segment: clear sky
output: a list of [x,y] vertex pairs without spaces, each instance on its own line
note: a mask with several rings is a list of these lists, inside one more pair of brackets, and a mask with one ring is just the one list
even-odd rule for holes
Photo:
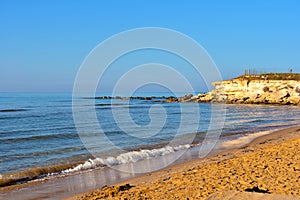
[[133,1],[135,0],[119,1],[72,1],[49,0],[37,1],[27,0],[23,1],[7,0],[0,0],[0,91],[72,91],[74,79],[77,71],[83,60],[92,49],[102,41],[114,34],[130,29],[142,27],[164,27],[179,31],[193,38],[207,50],[217,65],[224,79],[228,79],[243,73],[245,68],[255,68],[260,71],[266,68],[270,71],[287,72],[290,67],[295,72],[300,72],[300,1],[265,0],[267,1],[255,0],[242,1],[222,0],[217,1],[213,0],[179,1],[169,0]]

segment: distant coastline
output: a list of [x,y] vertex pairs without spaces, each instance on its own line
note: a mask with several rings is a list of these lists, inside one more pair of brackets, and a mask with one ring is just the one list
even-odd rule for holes
[[168,103],[175,102],[190,102],[201,103],[205,102],[216,103],[239,104],[263,104],[286,105],[300,105],[300,74],[292,73],[269,73],[271,74],[249,75],[244,75],[228,80],[211,83],[216,88],[208,93],[195,95],[191,94],[187,94],[181,97],[169,96],[151,96],[147,97],[137,96],[128,97],[114,96],[116,97],[108,96],[100,96],[94,98],[96,99],[113,99],[130,100],[134,99],[141,100],[151,100],[155,102],[164,102]]

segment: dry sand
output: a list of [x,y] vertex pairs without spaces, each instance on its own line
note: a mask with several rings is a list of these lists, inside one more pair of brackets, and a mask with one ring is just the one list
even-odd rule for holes
[[77,196],[68,199],[208,199],[300,199],[300,127],[294,127],[257,138],[249,144],[243,147],[218,154],[204,159],[200,159],[183,163],[149,174],[145,175],[111,186],[107,186],[97,190]]

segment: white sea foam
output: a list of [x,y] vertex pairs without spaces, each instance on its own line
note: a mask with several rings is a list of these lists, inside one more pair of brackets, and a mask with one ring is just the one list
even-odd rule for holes
[[191,148],[191,144],[187,144],[185,145],[180,145],[175,147],[167,146],[163,148],[148,150],[147,149],[138,151],[134,151],[123,153],[118,156],[114,157],[108,157],[104,159],[100,158],[90,159],[84,163],[82,164],[77,165],[76,167],[61,171],[65,174],[75,172],[83,170],[92,169],[99,166],[103,165],[108,166],[120,165],[121,164],[137,162],[138,161],[152,158],[156,157],[161,156],[183,150]]
[[218,145],[221,147],[231,147],[236,146],[234,147],[239,147],[241,146],[249,143],[256,138],[260,137],[261,136],[269,134],[277,130],[276,128],[276,130],[264,131],[254,133],[248,134],[250,135],[245,135],[236,139],[223,142],[220,144]]
[[[63,171],[61,172],[64,174],[86,170],[95,168],[99,166],[111,166],[129,163],[133,163],[142,160],[153,158],[160,156],[165,156],[163,155],[170,154],[182,150],[188,149],[193,146],[189,144],[184,145],[180,145],[175,147],[167,146],[163,148],[154,149],[150,150],[145,149],[143,150],[126,152],[119,155],[115,157],[100,158],[90,159],[84,163]],[[261,136],[269,134],[275,130],[270,131],[263,131],[243,136],[233,140],[226,141],[219,143],[219,147],[223,148],[234,147],[239,147],[250,142],[254,139]],[[213,141],[208,141],[204,144],[202,143],[201,145],[208,145]]]

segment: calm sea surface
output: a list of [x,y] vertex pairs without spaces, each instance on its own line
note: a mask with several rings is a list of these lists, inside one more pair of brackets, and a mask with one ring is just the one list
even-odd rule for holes
[[[0,93],[0,174],[17,173],[39,167],[70,164],[89,159],[91,155],[84,145],[77,133],[73,120],[72,109],[72,97],[71,93]],[[95,99],[95,108],[99,123],[106,135],[114,144],[123,149],[137,149],[141,147],[152,149],[158,144],[170,141],[174,137],[174,133],[181,127],[180,135],[190,134],[192,129],[189,128],[199,124],[198,132],[205,132],[209,125],[211,114],[210,115],[211,104],[206,104],[184,103],[189,111],[187,120],[182,123],[181,118],[180,103],[161,103],[158,98],[148,101],[136,99],[131,100],[129,105],[123,100],[114,100],[113,105],[110,99]],[[300,120],[300,108],[292,106],[245,105],[226,105],[226,118],[223,132],[224,138],[239,135],[243,132],[249,134],[276,128],[282,128],[287,126],[298,125]],[[120,113],[129,109],[131,118],[137,125],[146,127],[151,121],[149,114],[150,107],[157,104],[164,107],[166,114],[166,118],[162,129],[156,134],[146,139],[137,139],[137,137],[127,135],[120,128],[114,119],[111,111],[115,109]],[[98,146],[92,149],[93,153],[110,152],[111,148],[104,146]],[[147,94],[137,94],[140,96],[168,96],[172,94],[160,93],[151,93]],[[193,110],[200,108],[200,120],[195,122],[195,114]],[[161,118],[161,112],[151,112],[152,118]],[[126,126],[127,120],[125,116],[123,122],[121,116],[118,122]],[[133,128],[132,131],[133,135],[137,134]],[[87,135],[87,137],[94,137],[94,135]],[[89,126],[89,123],[83,126]]]

